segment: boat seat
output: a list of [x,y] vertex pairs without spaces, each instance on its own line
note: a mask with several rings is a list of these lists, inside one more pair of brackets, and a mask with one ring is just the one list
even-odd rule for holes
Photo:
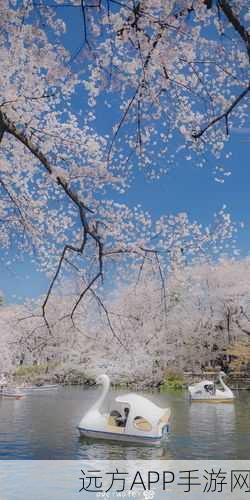
[[136,417],[134,420],[134,426],[139,430],[146,431],[150,431],[152,430],[152,426],[150,422],[144,418],[142,417]]
[[170,415],[168,414],[163,415],[160,419],[159,422],[160,423],[164,423],[164,424],[169,422]]
[[109,433],[110,432],[112,432],[123,433],[125,428],[117,425],[116,421],[116,417],[112,415],[109,415],[107,425]]
[[112,415],[109,415],[108,420],[108,425],[113,426],[119,427],[118,426],[116,423],[116,417]]

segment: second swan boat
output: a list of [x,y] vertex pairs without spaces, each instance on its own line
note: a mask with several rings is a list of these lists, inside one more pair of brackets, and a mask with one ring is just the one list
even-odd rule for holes
[[190,395],[191,401],[204,402],[232,402],[234,399],[234,395],[230,388],[226,385],[223,379],[226,375],[224,372],[219,372],[219,381],[223,389],[218,389],[213,381],[205,380],[193,385],[189,386],[188,388]]

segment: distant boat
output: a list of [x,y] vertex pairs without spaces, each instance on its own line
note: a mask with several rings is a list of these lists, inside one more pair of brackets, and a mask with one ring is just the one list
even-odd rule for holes
[[18,387],[15,388],[26,394],[36,392],[43,392],[58,389],[59,385],[57,384],[51,385],[53,384],[45,384],[43,385],[22,386]]
[[9,399],[20,399],[25,396],[24,395],[22,391],[17,391],[16,388],[9,387],[7,386],[8,382],[7,379],[3,373],[0,376],[0,398]]
[[192,385],[188,387],[190,397],[192,401],[203,402],[232,402],[235,397],[233,393],[229,387],[224,383],[223,378],[227,375],[223,372],[219,372],[219,380],[223,389],[217,389],[213,381],[205,380],[200,382]]
[[5,399],[20,399],[26,396],[24,395],[26,394],[19,392],[14,391],[16,390],[7,390],[5,389],[0,391],[0,398]]

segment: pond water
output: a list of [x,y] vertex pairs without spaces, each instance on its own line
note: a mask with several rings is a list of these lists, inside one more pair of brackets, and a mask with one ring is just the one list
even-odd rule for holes
[[32,394],[21,400],[0,400],[0,459],[38,459],[42,460],[107,459],[117,460],[130,459],[242,459],[249,459],[250,441],[250,393],[246,391],[239,391],[236,395],[235,403],[223,404],[190,403],[186,392],[164,393],[145,393],[150,399],[163,407],[169,406],[172,412],[171,425],[171,432],[167,441],[163,447],[134,446],[130,444],[121,444],[116,442],[87,440],[79,437],[77,426],[84,413],[96,399],[100,391],[95,388],[84,389],[81,387],[61,387],[55,391]]

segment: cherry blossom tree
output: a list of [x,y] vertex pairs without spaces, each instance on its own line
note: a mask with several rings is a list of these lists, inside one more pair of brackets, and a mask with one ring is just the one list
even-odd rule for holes
[[249,259],[238,261],[225,259],[218,263],[201,262],[175,267],[164,277],[165,289],[161,279],[155,268],[157,262],[146,260],[138,280],[138,269],[131,270],[130,282],[120,284],[117,290],[106,294],[102,308],[91,292],[78,306],[74,325],[70,320],[72,305],[78,297],[78,291],[75,287],[75,281],[71,284],[67,282],[67,293],[62,293],[61,288],[52,296],[48,306],[48,317],[53,333],[51,337],[40,315],[40,309],[43,299],[20,306],[15,305],[2,307],[0,312],[1,336],[1,370],[13,370],[21,364],[28,365],[35,363],[45,365],[50,362],[60,367],[64,374],[73,366],[93,377],[98,373],[105,371],[111,375],[113,380],[119,382],[123,380],[138,383],[157,384],[162,381],[167,370],[199,371],[227,351],[234,351],[234,346],[247,344],[250,335],[249,268]]
[[[133,182],[134,173],[140,165],[151,178],[159,178],[174,160],[170,144],[192,159],[198,153],[197,162],[203,164],[205,151],[210,150],[218,160],[232,126],[243,126],[246,119],[246,100],[249,89],[249,34],[246,26],[249,20],[246,1],[234,2],[179,1],[173,2],[157,1],[97,2],[71,1],[37,2],[4,0],[0,5],[1,44],[0,149],[1,159],[0,182],[0,208],[2,263],[12,265],[9,259],[10,249],[14,247],[17,258],[26,256],[39,263],[40,269],[50,275],[51,283],[42,304],[42,315],[47,328],[50,332],[48,304],[58,279],[71,271],[81,276],[82,284],[69,316],[73,321],[78,307],[87,294],[94,293],[97,283],[101,286],[105,276],[122,275],[128,259],[133,257],[139,269],[153,255],[161,276],[163,255],[169,267],[215,243],[226,239],[234,232],[228,215],[223,210],[216,229],[202,232],[198,222],[191,223],[185,214],[163,216],[156,222],[139,207],[127,206],[120,198]],[[70,25],[75,21],[72,10],[79,12],[82,17],[83,41],[76,55],[70,50],[67,34]],[[108,112],[112,106],[112,130],[100,131],[96,119],[99,111]],[[97,296],[99,302],[107,318],[107,308]]]
[[[104,343],[100,352],[97,346],[96,356],[92,363],[97,371],[100,365],[111,373],[114,379],[121,380],[121,374],[129,381],[153,384],[161,382],[167,370],[199,371],[218,359],[227,351],[228,347],[238,343],[247,345],[250,331],[249,293],[248,273],[250,264],[248,259],[237,262],[224,260],[216,264],[202,263],[187,266],[173,270],[166,280],[166,296],[163,300],[162,285],[155,272],[147,266],[140,281],[135,284],[135,279],[126,285],[122,285],[110,301],[110,317],[112,317],[113,325],[124,345],[124,349],[115,341],[110,348],[108,341]],[[97,324],[93,326],[100,341],[108,335],[108,324],[102,326]],[[230,323],[228,326],[228,307],[230,311]]]
[[[131,0],[123,1],[110,0],[106,2],[73,2],[75,7],[82,10],[85,39],[82,58],[90,56],[89,76],[85,86],[89,94],[90,104],[95,107],[105,88],[107,94],[107,106],[111,106],[115,93],[120,115],[114,124],[114,134],[109,144],[108,161],[121,163],[121,150],[124,156],[124,166],[128,161],[128,149],[139,156],[140,163],[152,177],[158,177],[176,157],[171,154],[171,143],[178,144],[180,151],[184,149],[186,157],[201,165],[205,163],[204,153],[209,150],[218,161],[233,126],[242,128],[247,118],[247,100],[249,89],[249,69],[250,49],[249,14],[247,1],[211,1],[201,0],[177,1]],[[196,159],[194,153],[200,153],[200,159]]]

